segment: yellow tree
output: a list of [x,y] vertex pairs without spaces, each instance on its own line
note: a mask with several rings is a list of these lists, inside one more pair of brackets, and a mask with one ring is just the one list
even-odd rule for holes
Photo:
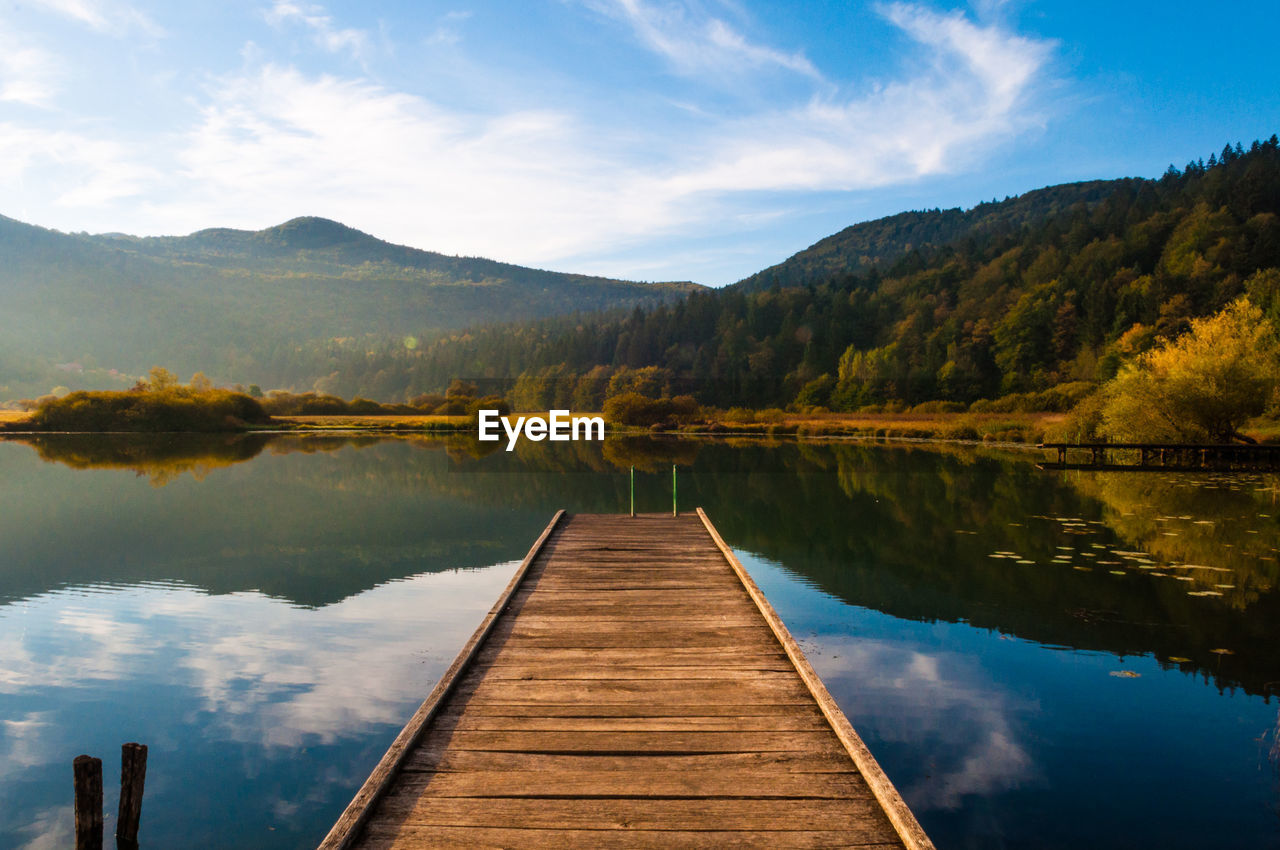
[[1124,367],[1104,388],[1100,433],[1117,441],[1174,442],[1226,442],[1243,438],[1238,430],[1247,420],[1262,413],[1273,398],[1280,375],[1280,350],[1273,327],[1247,298],[1240,298],[1212,317],[1192,320],[1190,330],[1175,340],[1163,342]]

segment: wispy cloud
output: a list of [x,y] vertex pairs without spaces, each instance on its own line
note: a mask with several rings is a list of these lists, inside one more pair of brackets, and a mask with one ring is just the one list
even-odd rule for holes
[[160,173],[143,159],[145,153],[123,143],[64,130],[48,130],[0,121],[0,184],[10,196],[21,194],[29,174],[34,175],[37,193],[57,206],[83,208],[99,208],[121,199],[136,196],[155,185]]
[[750,116],[730,123],[719,137],[730,139],[706,151],[700,164],[667,180],[670,193],[683,194],[743,191],[851,190],[866,189],[954,171],[967,164],[981,151],[1043,121],[1029,102],[1052,52],[1052,44],[1015,35],[997,25],[979,26],[958,13],[943,15],[918,6],[899,3],[881,8],[885,18],[927,51],[918,71],[860,97],[843,100],[822,97],[792,110]]
[[627,24],[644,46],[662,56],[678,72],[688,74],[732,75],[761,68],[784,69],[820,80],[818,69],[800,52],[788,52],[753,43],[722,19],[709,15],[699,7],[686,3],[649,3],[644,0],[582,0],[588,7]]
[[16,102],[34,106],[47,106],[56,94],[59,87],[57,83],[59,62],[54,56],[36,47],[28,45],[4,33],[0,33],[0,101]]
[[427,39],[428,43],[454,45],[462,41],[461,25],[473,15],[470,11],[452,11],[445,14],[438,20],[435,30]]
[[86,25],[100,32],[120,36],[136,31],[155,37],[165,35],[163,28],[141,11],[127,4],[108,0],[30,0],[30,4],[61,15]]
[[290,0],[277,0],[266,13],[267,20],[275,26],[289,21],[301,24],[310,32],[313,42],[322,49],[332,53],[348,53],[356,59],[363,59],[368,49],[369,37],[365,31],[353,28],[344,28],[336,25],[333,19],[321,6],[294,2]]

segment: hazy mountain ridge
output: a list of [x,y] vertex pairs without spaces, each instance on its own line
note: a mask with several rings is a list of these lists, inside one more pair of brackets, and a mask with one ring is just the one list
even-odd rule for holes
[[139,374],[160,363],[184,374],[203,370],[218,380],[272,384],[310,373],[307,383],[328,373],[284,368],[295,351],[344,341],[402,338],[453,330],[484,322],[524,320],[574,312],[626,308],[676,299],[700,287],[691,283],[649,284],[534,269],[480,258],[455,257],[392,244],[326,218],[299,218],[259,232],[216,228],[180,237],[137,237],[121,234],[66,234],[0,216],[0,398],[44,392],[54,385],[109,386],[128,380],[106,373]]

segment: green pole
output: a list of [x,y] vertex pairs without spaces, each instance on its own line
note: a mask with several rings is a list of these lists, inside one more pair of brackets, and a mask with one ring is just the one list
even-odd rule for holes
[[678,515],[677,486],[677,469],[676,464],[673,463],[672,470],[672,486],[673,508],[673,517]]
[[630,466],[630,516],[635,517],[634,480],[634,466]]

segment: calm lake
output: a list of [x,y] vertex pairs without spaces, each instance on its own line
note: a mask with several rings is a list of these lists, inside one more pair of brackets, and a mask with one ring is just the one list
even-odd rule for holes
[[679,463],[681,507],[703,506],[787,623],[845,712],[940,848],[1280,848],[1280,564],[1280,482],[1273,476],[1039,471],[1036,453],[921,445],[620,440],[601,445],[527,443],[512,455],[460,439],[250,436],[214,439],[65,437],[0,446],[0,847],[63,848],[72,845],[71,760],[82,752],[104,758],[109,834],[113,827],[121,743],[138,740],[151,748],[141,829],[142,847],[310,848],[319,842],[392,739],[475,628],[554,511],[626,511],[628,465],[636,464],[638,510],[670,510],[670,464]]

